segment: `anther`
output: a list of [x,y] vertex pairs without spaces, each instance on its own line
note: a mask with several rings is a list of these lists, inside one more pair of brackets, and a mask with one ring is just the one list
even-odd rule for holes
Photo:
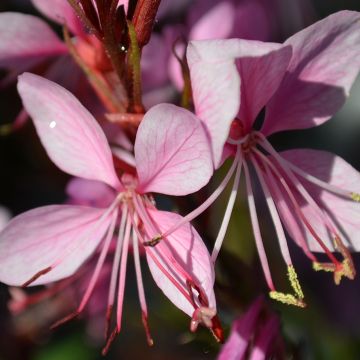
[[34,282],[40,277],[46,274],[52,270],[52,268],[51,266],[46,268],[42,270],[41,270],[33,276],[27,281],[23,284],[22,283],[21,287],[24,288],[28,286]]
[[350,194],[352,199],[356,202],[360,202],[360,194],[358,193],[353,192]]
[[293,265],[289,265],[288,268],[288,276],[291,286],[294,291],[296,296],[295,296],[291,294],[286,294],[281,292],[275,291],[271,291],[269,294],[270,298],[281,302],[288,305],[292,305],[297,306],[302,308],[306,307],[306,303],[303,301],[304,297],[304,295],[296,273],[294,268]]
[[295,296],[291,294],[287,294],[275,291],[270,291],[269,294],[270,298],[271,298],[278,301],[288,305],[292,305],[304,308],[306,307],[306,303],[301,299],[296,298]]
[[76,318],[76,317],[81,313],[77,310],[72,313],[61,319],[50,326],[50,329],[53,330],[66,323]]
[[144,242],[143,245],[146,246],[154,247],[155,246],[162,240],[163,240],[163,235],[159,234],[158,234],[149,241]]

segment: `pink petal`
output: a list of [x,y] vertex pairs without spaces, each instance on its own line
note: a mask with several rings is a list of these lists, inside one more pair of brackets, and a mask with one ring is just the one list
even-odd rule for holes
[[[187,54],[191,77],[196,113],[206,125],[212,142],[214,161],[216,168],[220,163],[224,145],[228,137],[230,126],[240,109],[240,120],[250,126],[261,109],[267,102],[278,86],[286,70],[291,54],[290,48],[278,44],[244,40],[232,39],[228,40],[220,40],[191,42],[188,48]],[[236,66],[236,58],[241,58],[237,61],[238,67]],[[245,84],[240,85],[240,79]],[[240,106],[240,95],[241,97],[241,109]]]
[[190,111],[168,104],[160,104],[149,110],[145,115],[139,127],[135,143],[135,153],[139,182],[138,190],[142,192],[155,192],[173,195],[185,195],[196,191],[207,184],[213,172],[209,142],[201,122]]
[[208,131],[211,141],[214,166],[217,167],[220,163],[224,145],[228,136],[231,123],[238,113],[240,104],[240,80],[231,51],[237,44],[236,40],[214,40],[210,41],[191,41],[187,50],[187,58],[190,71],[193,95],[196,113],[204,123]]
[[34,16],[17,13],[7,12],[0,13],[0,67],[13,68],[21,67],[23,71],[33,66],[47,57],[67,53],[67,47],[60,40],[57,36],[45,22]]
[[245,126],[245,132],[250,131],[255,120],[261,110],[267,103],[279,86],[284,76],[291,58],[292,51],[290,47],[272,43],[264,43],[253,41],[239,40],[239,45],[241,48],[237,62],[238,69],[241,80],[241,102],[239,116],[240,120]]
[[[192,27],[188,37],[189,40],[221,39],[229,37],[231,33],[234,23],[235,9],[233,5],[228,2],[220,2],[210,9],[208,8],[215,4],[208,4],[207,2],[203,2],[204,4],[198,4],[197,12],[203,12]],[[177,90],[182,90],[184,84],[182,71],[178,59],[171,53],[169,60],[169,75]],[[185,51],[185,43],[181,42],[177,42],[175,48],[176,53],[181,59]],[[174,41],[181,35],[179,34],[175,37]],[[223,21],[223,19],[227,19],[227,21]],[[192,8],[192,13],[195,11]],[[204,9],[204,5],[205,4],[206,9]]]
[[266,135],[283,130],[308,128],[319,125],[331,118],[342,106],[359,71],[360,61],[360,17],[359,12],[341,11],[322,20],[289,38],[285,43],[293,47],[293,55],[288,72],[281,86],[268,106],[266,119],[262,130]]
[[32,118],[41,141],[52,161],[62,170],[76,176],[92,180],[102,181],[115,188],[121,188],[120,183],[114,169],[111,151],[101,128],[92,116],[70,92],[55,83],[33,74],[25,73],[19,77],[18,89],[25,108]]
[[[306,172],[330,184],[341,188],[350,192],[360,193],[360,173],[340,157],[324,151],[305,149],[299,150],[291,150],[280,153],[283,157]],[[360,251],[360,208],[359,203],[340,197],[318,187],[299,177],[301,181],[316,201],[329,213],[331,218],[340,230],[340,235],[349,248],[356,251]],[[308,205],[304,205],[303,210],[309,220],[315,229],[330,249],[333,249],[333,242],[318,216]],[[312,251],[322,251],[317,242],[308,233],[308,238],[309,246]]]
[[226,342],[221,349],[221,350],[217,359],[220,360],[238,360],[243,359],[250,343],[251,338],[254,334],[256,329],[259,318],[260,313],[262,309],[264,301],[263,298],[258,298],[251,306],[246,313],[234,321],[232,326],[230,335]]
[[256,336],[249,360],[264,360],[269,359],[269,352],[273,347],[276,342],[276,338],[279,334],[280,322],[277,316],[272,315],[261,328],[259,332]]
[[33,275],[50,266],[66,253],[67,255],[61,263],[48,273],[40,277],[33,285],[44,284],[62,279],[72,275],[96,249],[106,230],[109,225],[110,217],[99,226],[95,228],[93,226],[105,210],[87,207],[67,205],[54,205],[37,208],[24,213],[12,219],[8,225],[0,234],[0,280],[6,284],[18,286],[30,279]]
[[223,1],[225,2],[220,2],[214,6],[203,15],[196,23],[192,28],[189,35],[189,40],[221,39],[229,37],[233,28],[235,18],[235,7],[231,3]]
[[[209,300],[209,306],[216,309],[216,303],[213,288],[215,277],[212,263],[207,249],[200,236],[194,228],[189,224],[185,224],[178,229],[165,240],[156,245],[155,250],[159,247],[166,247],[170,248],[174,258],[178,261],[186,271],[199,284]],[[194,309],[188,301],[181,295],[177,289],[158,267],[151,257],[147,253],[147,259],[150,270],[156,283],[168,298],[179,308],[190,316],[192,316]],[[155,210],[149,210],[150,215],[154,222],[158,227],[160,231],[165,231],[180,221],[182,217],[174,213]],[[180,278],[183,285],[186,289],[185,279],[175,270],[171,261],[161,263],[169,273],[174,274],[176,278]]]
[[66,25],[74,34],[83,33],[81,23],[73,9],[66,0],[31,0],[34,6],[44,15],[50,19],[61,25]]
[[114,200],[115,194],[114,190],[107,185],[102,182],[92,180],[88,180],[80,178],[72,178],[67,185],[66,190],[67,195],[70,197],[68,203],[80,205],[84,205],[104,208],[110,206],[111,202]]

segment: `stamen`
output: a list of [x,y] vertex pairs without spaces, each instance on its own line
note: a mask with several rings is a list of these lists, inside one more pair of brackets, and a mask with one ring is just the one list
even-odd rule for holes
[[112,267],[111,278],[109,287],[108,304],[106,317],[105,338],[109,338],[109,333],[111,320],[112,312],[114,305],[116,288],[120,264],[120,260],[125,230],[125,226],[128,215],[128,208],[125,202],[122,208],[121,218],[115,253]]
[[[155,249],[149,248],[145,248],[146,253],[148,254],[158,267],[163,273],[171,282],[182,294],[191,304],[191,300],[189,295],[184,289],[183,285],[174,278],[164,267],[156,257],[157,253],[156,255]],[[138,228],[134,225],[133,221],[133,226],[140,241],[144,245],[145,241],[140,232]]]
[[117,208],[112,216],[112,220],[109,227],[105,241],[93,273],[88,286],[77,310],[72,313],[64,318],[58,321],[51,326],[51,330],[75,318],[82,312],[89,300],[97,282],[99,276],[109,249],[113,234],[118,213]]
[[83,298],[78,309],[78,313],[82,311],[86,305],[94,289],[98,279],[109,249],[113,235],[116,222],[118,214],[118,209],[116,209],[113,215],[112,221],[109,228],[106,238],[97,263],[94,271],[90,281]]
[[318,215],[322,220],[325,226],[331,233],[335,235],[335,231],[332,225],[325,216],[322,210],[315,201],[309,193],[298,179],[291,171],[287,166],[285,162],[281,157],[271,145],[265,137],[262,142],[264,147],[273,157],[281,167],[285,173],[289,178],[289,179],[297,190],[301,195]]
[[227,142],[232,145],[241,145],[247,142],[249,138],[250,134],[249,132],[248,134],[241,138],[242,139],[237,140],[233,139],[230,137],[228,137]]
[[215,309],[207,307],[198,307],[194,312],[190,324],[190,331],[194,333],[197,329],[199,324],[202,324],[208,328],[209,328],[215,339],[218,343],[223,343],[224,337],[223,330]]
[[186,223],[190,222],[206,210],[210,206],[214,203],[214,202],[220,195],[223,192],[235,171],[236,168],[240,160],[240,148],[239,146],[234,160],[228,172],[225,177],[220,184],[204,203],[197,208],[192,211],[184,217],[176,224],[172,226],[172,227],[162,234],[158,234],[151,240],[145,243],[144,242],[144,246],[153,246],[163,239],[170,235],[179,228]]
[[262,175],[260,168],[255,158],[250,153],[250,158],[258,176],[259,181],[263,190],[269,211],[274,225],[277,237],[279,241],[280,249],[285,262],[287,265],[291,265],[292,262],[287,244],[287,240],[282,226],[281,221],[276,208],[275,204],[271,195],[269,189],[263,176]]
[[246,161],[244,161],[244,170],[246,181],[247,195],[251,221],[256,245],[263,271],[264,271],[265,278],[269,288],[273,291],[275,291],[275,288],[272,279],[267,258],[262,239],[256,209],[252,187],[250,178],[249,171]]
[[301,219],[311,234],[314,238],[319,244],[332,262],[337,265],[341,265],[338,261],[326,246],[319,236],[317,234],[303,213],[300,206],[297,202],[295,198],[284,178],[277,169],[271,161],[264,155],[260,152],[256,150],[253,150],[264,160],[264,164],[267,169],[270,168],[275,175],[281,183],[294,207],[298,215]]
[[220,229],[214,245],[213,251],[211,257],[212,262],[215,263],[222,245],[229,223],[239,187],[240,179],[242,164],[242,160],[240,160],[238,164],[233,185],[226,209]]
[[142,275],[140,259],[139,250],[138,238],[135,230],[133,229],[132,237],[133,239],[133,251],[135,268],[136,274],[138,291],[141,309],[142,311],[142,320],[146,334],[147,340],[149,346],[153,346],[154,342],[151,336],[148,321],[148,313],[146,301]]
[[87,241],[89,235],[94,233],[98,228],[105,220],[118,204],[122,197],[120,193],[109,207],[91,227],[81,236],[83,240],[77,241],[72,241],[69,246],[65,248],[63,252],[60,254],[59,258],[54,261],[52,265],[38,272],[22,285],[22,287],[26,287],[32,283],[40,277],[46,274],[52,270],[62,262],[68,255],[76,250],[83,245],[86,239]]
[[105,356],[106,356],[111,346],[111,345],[115,338],[118,333],[117,328],[116,326],[108,338],[106,343],[103,349],[102,350],[102,355]]
[[[134,198],[134,202],[136,210],[142,222],[149,228],[150,228],[150,232],[155,233],[159,232],[159,230],[148,213],[144,205],[140,196],[135,194]],[[186,279],[192,280],[191,277],[178,262],[174,257],[172,253],[172,250],[165,241],[164,246],[158,248],[159,256],[169,260],[174,266],[174,269],[170,269],[173,271],[176,270]],[[175,271],[174,274],[176,276],[178,275]]]
[[288,277],[291,285],[297,296],[297,297],[291,294],[287,294],[280,292],[275,291],[271,291],[269,294],[270,298],[281,302],[288,305],[292,305],[297,306],[303,308],[307,306],[303,300],[304,296],[295,271],[294,267],[291,265],[289,266],[288,267]]
[[[266,179],[268,180],[268,184],[271,192],[273,192],[272,196],[276,199],[276,206],[284,213],[291,211],[286,203],[285,199],[276,182],[276,181],[270,171],[269,167],[264,163],[266,174]],[[304,236],[303,231],[299,224],[295,218],[290,217],[288,220],[290,222],[289,226],[292,228],[296,228],[298,236],[297,239],[298,244],[300,245],[304,252],[308,257],[311,261],[317,261],[315,256],[310,252],[309,248]],[[299,209],[295,207],[297,213],[299,213]]]
[[283,157],[279,154],[277,155],[286,163],[289,168],[297,174],[301,176],[308,181],[320,187],[325,190],[343,197],[350,198],[356,201],[360,202],[360,194],[357,194],[340,188],[340,187],[333,185],[321,180],[314,176],[306,172]]
[[23,284],[22,283],[21,287],[24,288],[28,286],[34,282],[40,277],[50,272],[53,268],[54,267],[50,266],[44,269],[39,271],[39,272],[34,275],[28,280]]
[[360,202],[360,194],[358,193],[353,192],[350,194],[352,199],[357,202]]
[[296,296],[289,294],[285,294],[281,292],[274,291],[270,292],[270,297],[285,303],[301,307],[305,307],[306,305],[303,301],[304,296],[294,268],[291,259],[289,251],[287,244],[287,240],[282,226],[281,221],[274,202],[272,198],[268,187],[260,169],[260,168],[252,154],[250,154],[250,159],[251,159],[258,176],[261,185],[263,190],[270,213],[273,221],[280,247],[281,252],[285,262],[288,267],[288,276],[291,286],[295,292]]
[[126,223],[123,247],[122,250],[120,267],[118,287],[117,310],[117,333],[119,333],[121,329],[122,311],[123,306],[124,294],[126,275],[126,271],[128,254],[130,237],[131,223],[130,217],[128,217]]

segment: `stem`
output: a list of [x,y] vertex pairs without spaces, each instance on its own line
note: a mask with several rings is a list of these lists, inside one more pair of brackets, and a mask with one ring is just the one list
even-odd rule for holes
[[141,59],[141,53],[134,26],[130,21],[127,21],[130,41],[130,46],[128,54],[128,71],[129,85],[128,83],[129,91],[129,113],[135,113],[140,114],[144,113],[144,107],[142,103],[142,96],[141,73],[140,61]]
[[80,56],[77,51],[71,40],[68,29],[64,25],[63,29],[63,33],[65,42],[68,47],[70,53],[75,61],[83,71],[96,92],[109,112],[126,112],[123,106],[119,104],[115,97],[113,95],[106,82],[102,79],[100,75],[98,74],[85,63]]

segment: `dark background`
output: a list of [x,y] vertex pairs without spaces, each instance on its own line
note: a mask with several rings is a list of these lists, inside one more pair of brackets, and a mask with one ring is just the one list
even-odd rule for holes
[[[312,272],[310,265],[296,246],[290,246],[309,306],[306,310],[295,309],[269,301],[269,306],[280,315],[289,358],[308,359],[360,359],[360,288],[359,277],[352,281],[345,280],[337,287],[328,274]],[[142,327],[134,280],[131,268],[128,274],[124,314],[123,329],[108,355],[109,359],[147,358],[152,359],[214,359],[219,348],[209,333],[202,329],[196,335],[188,332],[188,318],[172,306],[153,284],[149,274],[145,272],[145,283],[150,309],[150,322],[155,343],[153,348],[147,347]],[[48,330],[52,310],[57,312],[61,304],[50,302],[42,303],[23,315],[14,318],[10,316],[7,307],[9,298],[7,286],[0,285],[0,360],[14,360],[101,359],[101,327],[86,320],[76,320],[53,332]],[[28,123],[25,127],[12,135],[0,137],[0,205],[7,207],[14,215],[37,206],[63,202],[65,198],[64,189],[69,178],[49,161],[34,131],[32,124]],[[220,278],[216,289],[220,309],[226,331],[236,315],[241,313],[258,294],[267,292],[254,249],[252,236],[249,228],[246,202],[240,196],[236,210],[245,220],[232,222],[219,266]],[[346,105],[332,120],[317,128],[274,136],[272,142],[279,149],[303,147],[328,150],[341,156],[356,168],[360,170],[360,81],[358,80]],[[1,93],[0,102],[0,121],[3,125],[11,120],[21,106],[14,86]],[[313,1],[315,18],[319,19],[337,11],[345,9],[360,10],[360,1],[319,1]],[[0,11],[18,11],[36,14],[29,1],[13,1],[1,0]],[[280,255],[271,249],[270,257],[277,281],[283,281],[284,270],[278,259]],[[217,227],[220,210],[225,205],[220,202],[209,215]],[[236,239],[236,234],[239,230],[245,235],[241,245]],[[265,232],[266,242],[273,241],[271,231]],[[360,256],[355,254],[355,261],[360,269]]]

